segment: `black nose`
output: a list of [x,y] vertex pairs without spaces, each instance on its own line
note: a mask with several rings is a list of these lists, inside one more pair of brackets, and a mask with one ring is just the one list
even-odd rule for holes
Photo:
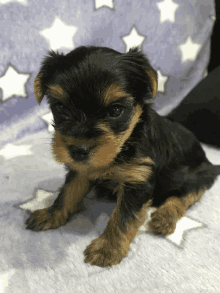
[[72,157],[75,161],[82,161],[88,159],[89,153],[89,147],[86,145],[82,145],[80,146],[69,146],[68,148],[70,153]]

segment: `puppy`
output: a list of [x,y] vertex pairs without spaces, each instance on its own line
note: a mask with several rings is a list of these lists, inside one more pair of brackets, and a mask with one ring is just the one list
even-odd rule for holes
[[76,211],[81,200],[94,187],[98,194],[108,193],[117,196],[117,205],[110,218],[106,228],[101,236],[91,242],[84,252],[86,263],[103,267],[119,264],[128,253],[130,243],[134,238],[140,226],[144,223],[148,209],[153,206],[158,208],[151,216],[149,227],[153,232],[163,235],[168,235],[174,232],[177,220],[184,215],[189,206],[200,200],[204,192],[212,186],[218,174],[217,169],[208,160],[199,142],[193,134],[181,125],[158,115],[152,107],[152,100],[155,96],[157,91],[157,73],[151,66],[146,56],[137,48],[130,49],[128,53],[120,53],[107,47],[83,46],[77,48],[66,55],[50,51],[43,61],[42,66],[34,82],[34,91],[38,104],[46,96],[54,118],[53,125],[55,131],[52,144],[52,150],[56,160],[65,165],[67,172],[65,183],[61,189],[57,198],[51,207],[34,211],[26,221],[26,228],[35,231],[54,229],[66,224],[71,215]]

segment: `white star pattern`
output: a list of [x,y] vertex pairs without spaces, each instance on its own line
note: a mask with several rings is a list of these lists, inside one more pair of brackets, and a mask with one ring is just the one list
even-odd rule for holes
[[137,46],[141,47],[141,46],[145,39],[145,37],[144,37],[139,34],[138,33],[135,27],[133,27],[129,34],[127,36],[123,37],[122,38],[122,39],[126,45],[126,52],[128,52],[130,48]]
[[9,280],[16,271],[17,270],[12,269],[14,270],[9,270],[5,273],[0,274],[0,293],[4,293],[6,288],[7,288],[8,284],[9,284]]
[[188,37],[186,42],[185,43],[185,44],[179,46],[180,49],[182,54],[182,62],[186,62],[186,61],[190,60],[194,61],[196,58],[199,51],[201,47],[201,45],[199,44],[193,43],[191,37]]
[[32,155],[33,154],[30,150],[30,147],[31,149],[32,145],[24,145],[18,146],[8,143],[10,144],[6,144],[0,151],[0,156],[2,156],[6,159],[10,159],[15,157],[22,156]]
[[163,2],[157,3],[157,6],[160,11],[160,22],[162,23],[166,21],[175,22],[175,13],[179,5],[175,3],[171,0],[164,0]]
[[112,9],[114,8],[113,0],[95,0],[95,9],[96,9],[100,8],[104,6],[108,7]]
[[51,111],[50,113],[46,114],[40,117],[48,124],[48,131],[50,132],[54,132],[54,129],[52,125],[51,124],[53,120],[53,115]]
[[73,38],[78,30],[78,27],[71,25],[73,26],[68,25],[61,21],[59,17],[56,17],[53,23],[50,28],[40,31],[40,34],[46,38],[49,43],[50,47],[50,49],[55,50],[62,48],[74,49],[74,45]]
[[21,4],[25,5],[29,4],[27,2],[27,0],[0,0],[0,6],[2,4],[6,4],[10,3],[17,2]]
[[54,200],[55,200],[57,196],[58,195],[51,192],[48,192],[44,190],[38,189],[40,190],[37,190],[35,198],[27,202],[20,205],[19,206],[21,209],[28,210],[32,212],[38,209],[42,209],[48,207],[52,205]]
[[157,70],[158,76],[158,91],[164,93],[165,90],[164,89],[165,84],[167,81],[168,77],[167,77],[163,75],[162,74],[160,70]]
[[182,246],[183,242],[183,237],[185,233],[186,232],[193,229],[203,227],[204,225],[200,223],[185,216],[183,217],[177,221],[176,226],[176,228],[173,234],[166,236],[166,240],[167,239],[178,246]]
[[[21,97],[26,97],[27,95],[25,91],[25,85],[27,82],[30,76],[30,74],[28,74],[18,73],[10,64],[5,74],[1,77],[0,78],[0,87],[2,90],[3,91],[2,100],[5,101],[14,95]],[[13,80],[13,84],[12,82]]]

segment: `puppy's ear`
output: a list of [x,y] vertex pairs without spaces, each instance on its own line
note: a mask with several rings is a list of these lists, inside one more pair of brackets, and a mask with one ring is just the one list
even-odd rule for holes
[[56,71],[60,69],[64,64],[63,60],[64,56],[62,52],[61,54],[57,52],[56,52],[52,51],[48,51],[48,55],[44,57],[44,58],[42,62],[40,70],[35,79],[34,84],[34,94],[38,103],[40,104],[44,96],[45,95],[49,85],[53,78]]
[[42,74],[40,71],[35,79],[34,84],[34,94],[38,103],[40,104],[45,94],[45,91],[42,86]]
[[140,79],[144,78],[150,87],[152,95],[152,98],[155,98],[157,92],[158,82],[158,77],[157,73],[152,67],[146,55],[141,51],[139,47],[133,47],[135,48],[131,48],[127,54],[127,55],[131,57],[136,67],[136,69],[137,71],[139,67],[139,72],[135,72],[138,73],[140,74],[138,75],[142,75],[142,78]]
[[156,71],[150,66],[148,67],[147,67],[146,71],[149,77],[151,82],[152,98],[154,99],[156,96],[158,85],[158,75]]

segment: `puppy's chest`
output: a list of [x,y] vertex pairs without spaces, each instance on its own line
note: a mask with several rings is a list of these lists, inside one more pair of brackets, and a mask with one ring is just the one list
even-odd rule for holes
[[133,184],[138,183],[142,183],[147,181],[152,172],[152,167],[151,169],[152,164],[154,164],[152,160],[148,157],[144,157],[140,158],[136,158],[129,162],[125,162],[120,164],[115,163],[112,165],[105,168],[96,169],[91,171],[88,175],[88,179],[92,181],[101,181],[112,180],[119,183],[129,183]]

